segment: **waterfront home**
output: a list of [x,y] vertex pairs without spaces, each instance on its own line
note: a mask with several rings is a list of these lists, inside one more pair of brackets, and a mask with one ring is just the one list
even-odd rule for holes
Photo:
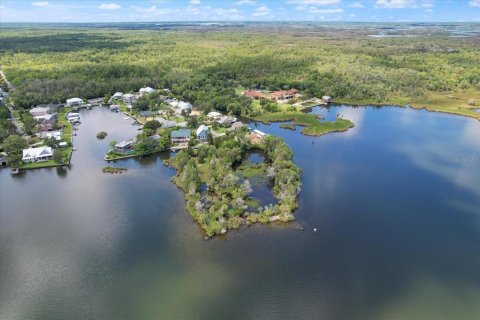
[[264,97],[263,93],[261,91],[255,90],[248,90],[243,92],[243,95],[253,99],[259,99]]
[[270,98],[273,100],[286,100],[291,99],[298,95],[298,90],[296,89],[291,89],[287,90],[275,91],[270,94]]
[[174,144],[185,144],[189,142],[191,135],[191,130],[189,129],[182,129],[180,130],[176,130],[171,132],[171,143]]
[[43,147],[24,149],[23,151],[23,155],[22,159],[24,163],[33,162],[38,162],[51,160],[53,157],[53,150],[51,147],[43,146]]
[[123,95],[123,100],[125,104],[131,104],[136,100],[135,95],[128,93]]
[[227,116],[223,116],[218,119],[217,120],[218,123],[226,127],[230,127],[232,123],[236,121],[238,119],[231,117]]
[[152,88],[147,86],[148,87],[141,88],[139,91],[140,95],[150,94],[155,92],[155,89]]
[[82,106],[84,103],[83,99],[77,98],[66,99],[67,105],[69,107],[75,107]]
[[247,137],[253,145],[254,144],[258,144],[262,143],[263,140],[266,135],[267,134],[259,130],[256,129],[251,132],[251,133],[247,135]]
[[197,139],[202,142],[207,142],[207,140],[209,129],[207,126],[203,125],[201,125],[196,131]]
[[252,131],[254,132],[252,133],[254,133],[262,137],[262,138],[266,136],[267,134],[257,129],[256,129]]
[[324,103],[328,103],[327,104],[332,102],[332,98],[330,96],[326,96],[326,95],[322,97],[322,101],[323,99]]
[[133,152],[133,147],[134,147],[136,142],[136,138],[132,138],[134,139],[130,139],[122,141],[121,141],[115,144],[114,148],[114,152],[118,154],[127,154]]
[[112,99],[121,99],[123,97],[123,93],[121,92],[116,92],[112,97]]
[[231,127],[227,129],[230,131],[234,131],[241,128],[245,126],[245,124],[240,121],[236,121],[238,122],[233,123]]

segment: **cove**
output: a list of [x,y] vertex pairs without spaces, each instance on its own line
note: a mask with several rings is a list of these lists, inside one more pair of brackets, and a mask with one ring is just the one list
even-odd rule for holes
[[[303,171],[299,207],[295,213],[298,223],[306,228],[302,233],[292,225],[255,225],[206,242],[186,211],[183,194],[170,180],[176,172],[162,164],[168,154],[119,161],[116,165],[129,169],[121,175],[102,174],[108,141],[125,139],[139,132],[122,115],[99,109],[81,111],[82,122],[76,141],[71,169],[42,169],[11,176],[9,170],[0,170],[0,319],[337,319],[478,319],[480,315],[480,233],[478,221],[480,210],[480,167],[477,160],[480,155],[480,123],[473,119],[412,109],[334,106],[328,109],[314,108],[312,113],[339,114],[355,123],[354,127],[345,132],[312,137],[281,128],[279,123],[268,125],[250,123],[262,131],[283,137],[294,152],[294,161]],[[95,138],[96,132],[108,131],[108,138],[101,142]]]

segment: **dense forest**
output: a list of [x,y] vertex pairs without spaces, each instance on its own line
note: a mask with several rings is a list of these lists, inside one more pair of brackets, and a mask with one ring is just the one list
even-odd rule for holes
[[476,91],[480,90],[480,42],[474,38],[452,37],[440,34],[433,36],[421,34],[415,37],[395,37],[375,38],[359,33],[333,30],[299,29],[287,29],[280,32],[270,29],[251,30],[245,28],[210,31],[194,30],[145,30],[85,29],[5,30],[0,36],[0,61],[9,79],[17,89],[12,94],[18,107],[28,108],[41,103],[61,102],[70,97],[94,98],[112,94],[117,91],[127,92],[134,91],[145,85],[168,88],[175,94],[205,109],[215,108],[236,113],[249,108],[250,102],[237,94],[239,88],[277,89],[294,87],[303,91],[306,95],[319,96],[326,94],[343,101],[394,102],[401,98],[419,99],[433,93]]

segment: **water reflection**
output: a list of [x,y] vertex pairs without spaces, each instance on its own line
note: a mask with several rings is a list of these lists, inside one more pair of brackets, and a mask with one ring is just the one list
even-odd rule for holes
[[[480,174],[477,167],[458,160],[479,157],[480,147],[477,140],[480,124],[470,119],[402,108],[329,108],[330,116],[338,113],[355,122],[356,127],[345,133],[334,133],[313,139],[275,125],[258,124],[260,130],[282,136],[294,151],[294,161],[303,171],[303,184],[296,222],[306,228],[303,232],[289,226],[259,225],[227,233],[227,237],[204,241],[202,233],[186,212],[183,195],[171,181],[174,171],[162,165],[167,154],[118,162],[114,165],[129,168],[123,175],[102,174],[108,141],[128,139],[139,131],[121,116],[100,108],[82,112],[82,124],[75,139],[76,148],[72,168],[37,170],[11,176],[8,170],[0,170],[0,319],[373,319],[476,319],[480,317],[480,234],[478,219],[480,200]],[[106,141],[98,141],[94,135],[101,130],[109,132]]]

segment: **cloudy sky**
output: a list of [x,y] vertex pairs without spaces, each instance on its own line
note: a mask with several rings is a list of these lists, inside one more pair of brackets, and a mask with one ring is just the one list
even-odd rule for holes
[[0,0],[0,22],[110,22],[187,21],[380,21],[393,22],[414,21],[452,22],[471,21],[480,22],[480,0],[146,0],[142,1],[120,0],[95,1],[97,0],[69,1],[52,0],[46,1]]

